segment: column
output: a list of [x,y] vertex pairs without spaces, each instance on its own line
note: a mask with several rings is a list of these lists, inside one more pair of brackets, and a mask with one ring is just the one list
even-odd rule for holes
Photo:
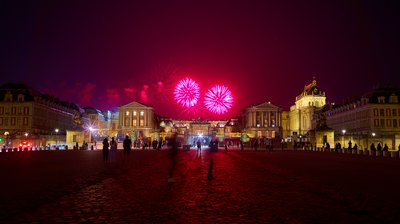
[[256,127],[256,113],[257,112],[253,111],[253,127]]
[[261,127],[264,127],[264,111],[259,112],[261,113],[260,117],[261,121],[261,125],[260,123]]

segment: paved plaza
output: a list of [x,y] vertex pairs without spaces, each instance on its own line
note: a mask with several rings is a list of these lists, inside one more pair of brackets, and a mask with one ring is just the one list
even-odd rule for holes
[[221,151],[212,154],[214,163],[213,175],[215,179],[208,181],[207,176],[210,159],[209,150],[204,150],[200,156],[196,150],[183,151],[178,154],[178,162],[174,176],[175,182],[168,183],[168,173],[170,161],[166,150],[133,150],[128,160],[124,159],[120,150],[114,162],[103,163],[100,151],[51,151],[0,153],[1,182],[0,193],[0,223],[175,223],[400,223],[399,205],[400,197],[400,159],[335,153],[331,152],[294,151],[290,150],[269,152],[265,151],[237,150],[227,152]]

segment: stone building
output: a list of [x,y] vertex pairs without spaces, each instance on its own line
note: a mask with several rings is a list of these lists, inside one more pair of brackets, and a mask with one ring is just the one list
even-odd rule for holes
[[280,138],[282,135],[282,109],[279,107],[274,105],[269,102],[266,102],[261,104],[250,107],[244,110],[243,116],[242,121],[243,119],[243,126],[244,130],[250,138]]
[[0,133],[6,141],[5,142],[6,145],[16,147],[23,141],[28,141],[31,145],[38,146],[43,146],[49,144],[61,144],[65,143],[65,138],[66,130],[78,130],[82,129],[82,119],[78,122],[74,118],[75,115],[81,113],[80,108],[75,104],[62,101],[52,95],[43,94],[24,84],[9,84],[0,85]]
[[400,90],[395,88],[386,88],[378,87],[361,97],[345,101],[343,104],[337,105],[331,105],[325,112],[328,126],[334,129],[335,133],[335,141],[341,143],[341,145],[347,148],[350,140],[352,141],[352,145],[357,144],[361,149],[369,148],[370,144],[374,143],[375,147],[379,143],[382,145],[386,144],[392,150],[396,150],[400,143],[400,105],[399,100],[400,94]]
[[155,129],[154,118],[154,113],[153,108],[136,102],[131,102],[131,103],[121,106],[118,109],[119,133],[123,135],[127,135],[131,136],[134,141],[138,140],[141,141],[150,141]]
[[307,136],[310,130],[314,129],[312,122],[314,115],[317,111],[322,110],[326,103],[326,98],[325,93],[319,89],[317,85],[317,82],[314,78],[311,83],[305,86],[303,90],[296,98],[295,105],[291,106],[290,111],[283,114],[283,133],[285,138],[289,137],[295,140],[301,140],[302,136],[307,142]]

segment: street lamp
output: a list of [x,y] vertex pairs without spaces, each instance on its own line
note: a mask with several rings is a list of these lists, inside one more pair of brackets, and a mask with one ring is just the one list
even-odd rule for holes
[[89,128],[90,133],[89,138],[89,142],[92,143],[93,137],[93,135],[92,137],[94,129],[91,125]]
[[57,128],[55,129],[56,135],[56,148],[58,144],[58,135],[59,129]]
[[9,132],[7,131],[5,132],[4,133],[4,134],[6,138],[6,143],[5,144],[8,149],[9,142],[8,144]]
[[344,137],[346,132],[346,131],[344,128],[342,131],[343,137],[342,135],[343,141],[343,146],[341,147],[344,147],[345,143]]

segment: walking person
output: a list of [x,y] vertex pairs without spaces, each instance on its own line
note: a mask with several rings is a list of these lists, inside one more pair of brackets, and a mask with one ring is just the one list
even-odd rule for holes
[[114,162],[116,159],[117,147],[117,143],[114,138],[113,136],[110,142],[110,162]]
[[108,161],[109,151],[109,145],[108,138],[105,138],[103,141],[103,150],[102,148],[103,161],[106,162]]
[[208,180],[210,181],[214,179],[215,179],[212,173],[213,173],[213,169],[214,161],[213,154],[218,151],[218,142],[219,142],[217,138],[215,138],[215,139],[211,141],[211,146],[209,152],[210,161],[209,165],[208,176]]
[[177,133],[173,133],[175,134],[169,139],[168,143],[169,151],[168,155],[170,160],[170,166],[168,182],[170,183],[175,182],[174,176],[174,172],[176,167],[178,150]]
[[124,162],[126,159],[130,154],[131,149],[132,145],[132,142],[128,135],[127,134],[123,142],[123,146]]

